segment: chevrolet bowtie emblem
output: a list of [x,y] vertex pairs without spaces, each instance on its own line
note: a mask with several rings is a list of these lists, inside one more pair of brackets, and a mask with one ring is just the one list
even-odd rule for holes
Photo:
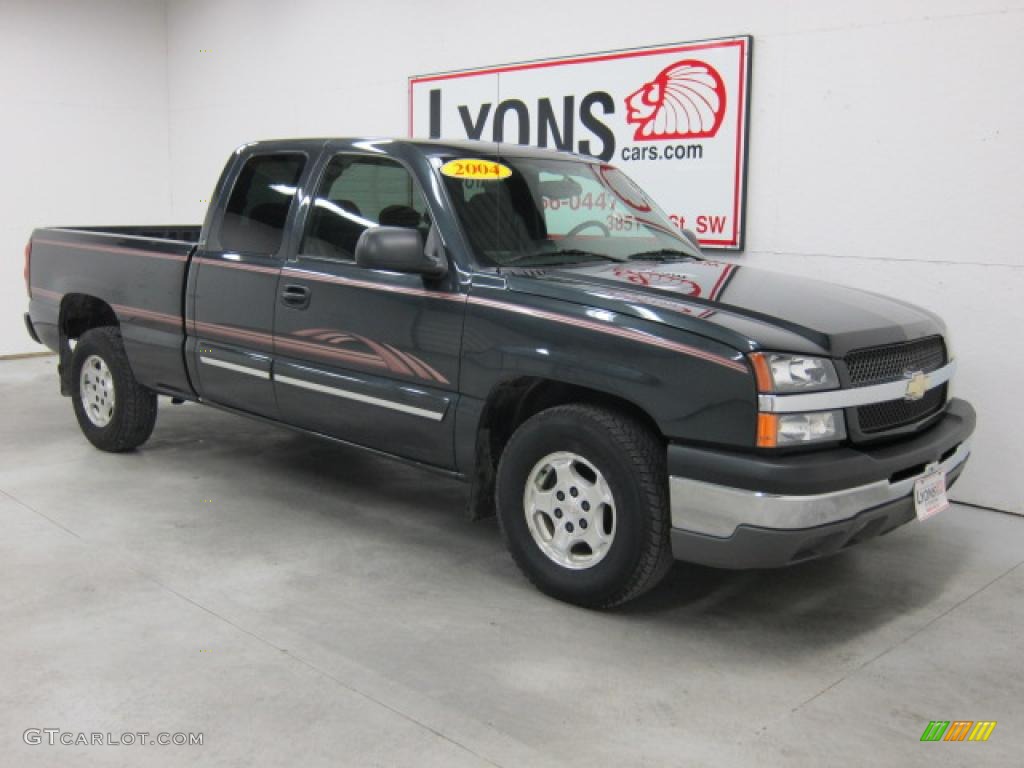
[[916,401],[922,399],[929,388],[929,380],[927,375],[923,371],[906,372],[907,384],[904,399],[908,401]]

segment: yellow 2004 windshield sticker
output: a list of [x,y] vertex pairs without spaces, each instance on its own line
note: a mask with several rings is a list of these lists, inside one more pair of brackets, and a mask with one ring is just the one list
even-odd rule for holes
[[472,158],[463,158],[447,162],[439,169],[444,176],[461,179],[485,180],[499,180],[507,178],[512,174],[512,170],[503,164],[492,161]]

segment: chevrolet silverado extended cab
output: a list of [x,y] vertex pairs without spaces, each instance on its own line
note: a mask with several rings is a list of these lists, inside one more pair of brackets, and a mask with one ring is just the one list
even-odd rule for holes
[[467,480],[472,517],[497,514],[503,537],[516,563],[540,590],[564,600],[600,608],[623,603],[657,584],[674,558],[726,568],[775,567],[828,555],[945,508],[946,490],[963,471],[975,422],[973,408],[948,392],[955,365],[941,320],[928,311],[883,296],[705,257],[638,187],[612,165],[564,153],[487,143],[373,139],[259,141],[239,148],[226,164],[202,227],[45,228],[34,231],[25,255],[29,335],[59,353],[59,381],[87,438],[102,451],[127,451],[144,444],[154,428],[158,395],[199,402],[413,462]]

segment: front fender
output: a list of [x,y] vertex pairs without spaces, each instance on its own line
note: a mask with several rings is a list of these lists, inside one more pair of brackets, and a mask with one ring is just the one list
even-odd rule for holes
[[580,386],[631,402],[648,414],[666,438],[735,447],[752,447],[756,428],[756,394],[753,376],[742,353],[724,344],[657,323],[606,310],[508,290],[474,285],[468,300],[459,391],[468,398],[484,403],[492,389],[510,378],[528,376]]

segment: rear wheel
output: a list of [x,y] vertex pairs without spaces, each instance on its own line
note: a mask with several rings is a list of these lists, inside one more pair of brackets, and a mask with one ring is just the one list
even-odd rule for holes
[[626,415],[590,405],[569,405],[547,409],[528,420],[515,432],[502,454],[497,479],[498,517],[505,543],[519,567],[540,590],[561,600],[589,607],[609,608],[634,598],[656,585],[671,566],[667,481],[664,445],[647,427]]
[[99,449],[112,452],[122,452],[132,450],[146,441],[153,431],[157,412],[157,398],[155,393],[141,386],[136,380],[131,370],[117,327],[105,326],[90,330],[83,334],[75,347],[72,359],[72,399],[76,416],[82,431],[90,442]]

